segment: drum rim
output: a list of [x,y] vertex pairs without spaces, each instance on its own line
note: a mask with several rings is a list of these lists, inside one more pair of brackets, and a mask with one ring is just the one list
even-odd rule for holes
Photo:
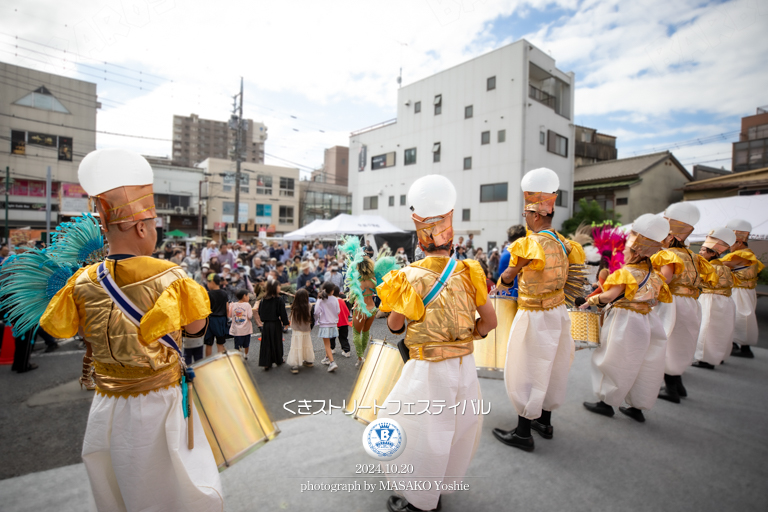
[[239,351],[229,350],[224,351],[226,352],[218,353],[215,355],[207,357],[199,361],[194,362],[192,365],[189,365],[190,368],[198,368],[203,366],[206,364],[216,361],[225,357],[229,357],[238,356],[244,360],[243,354]]

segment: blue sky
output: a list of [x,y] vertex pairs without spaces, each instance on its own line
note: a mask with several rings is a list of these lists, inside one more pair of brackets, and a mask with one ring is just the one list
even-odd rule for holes
[[[576,122],[616,136],[620,158],[669,148],[688,167],[694,163],[730,167],[730,148],[741,117],[768,103],[764,84],[768,83],[768,7],[756,0],[705,1],[535,0],[436,0],[251,2],[186,0],[113,0],[60,2],[33,0],[21,3],[0,2],[0,60],[96,82],[103,107],[98,116],[99,130],[170,140],[173,113],[226,120],[241,76],[245,77],[245,115],[269,126],[267,153],[285,160],[267,158],[268,163],[298,162],[305,169],[321,165],[324,147],[347,144],[349,132],[394,117],[399,67],[407,84],[524,37],[554,57],[560,70],[576,72]],[[169,155],[171,142],[99,134],[98,147],[126,147],[146,154]],[[147,90],[137,88],[139,78],[152,81]],[[109,77],[106,82],[85,74]]]

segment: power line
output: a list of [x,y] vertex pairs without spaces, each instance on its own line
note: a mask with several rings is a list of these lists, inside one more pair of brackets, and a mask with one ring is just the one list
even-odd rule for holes
[[[59,95],[69,95],[69,96],[79,100],[89,100],[96,94],[91,94],[81,90],[50,82],[46,82],[44,85]],[[43,82],[37,82],[29,76],[20,73],[11,68],[4,68],[4,72],[15,76],[6,76],[7,79],[13,80],[32,86],[39,86]],[[121,104],[120,102],[106,98],[98,98],[98,100]],[[91,84],[91,82],[87,82],[86,83]]]
[[139,135],[125,134],[92,129],[72,126],[61,124],[37,120],[18,116],[10,114],[0,113],[1,116],[3,116],[32,122],[49,125],[60,127],[73,129],[95,133],[142,139],[172,142],[172,139],[168,139],[144,136]]

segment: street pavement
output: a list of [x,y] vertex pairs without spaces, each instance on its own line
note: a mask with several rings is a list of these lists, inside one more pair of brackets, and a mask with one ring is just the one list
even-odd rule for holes
[[[516,419],[505,393],[500,373],[484,372],[480,381],[484,399],[493,406],[485,418],[481,442],[468,474],[471,491],[444,497],[442,510],[510,510],[520,507],[556,510],[743,510],[768,510],[768,465],[768,350],[756,349],[754,361],[734,358],[714,371],[691,369],[684,376],[690,397],[678,406],[659,401],[641,425],[619,414],[610,419],[587,413],[580,402],[592,399],[589,372],[590,351],[577,352],[570,375],[567,402],[554,414],[555,440],[536,439],[536,452],[529,454],[503,446],[491,436],[492,427],[512,428]],[[339,401],[346,399],[356,377],[355,359],[336,355],[340,370],[330,375],[319,361],[323,356],[321,340],[313,339],[317,365],[293,376],[285,365],[265,372],[257,367],[258,343],[254,342],[248,364],[269,410],[283,432],[277,438],[222,474],[228,510],[384,510],[388,492],[300,492],[300,483],[367,482],[378,487],[380,478],[355,475],[355,464],[371,463],[359,441],[365,426],[340,414],[298,417],[283,409],[283,403],[298,399]],[[0,368],[0,488],[0,508],[4,511],[94,509],[80,455],[91,394],[81,390],[74,382],[79,375],[82,353],[73,341],[50,353],[34,352],[33,359],[41,368],[25,374],[11,373],[8,366]],[[758,316],[761,330],[760,347],[768,349],[768,298],[758,299]],[[379,319],[372,329],[373,338],[394,338]],[[286,335],[286,354],[291,333]]]

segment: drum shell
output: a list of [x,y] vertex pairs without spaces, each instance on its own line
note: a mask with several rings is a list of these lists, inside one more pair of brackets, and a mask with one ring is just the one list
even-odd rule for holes
[[571,322],[571,335],[576,345],[576,350],[588,348],[596,348],[600,343],[600,314],[596,312],[579,310],[569,310],[569,315]]
[[506,297],[488,297],[496,312],[497,322],[497,327],[488,333],[486,338],[474,341],[474,357],[477,368],[503,371],[506,359],[507,349],[511,327],[517,311],[517,302],[514,298]]
[[278,434],[279,430],[270,417],[260,397],[254,381],[247,368],[240,352],[225,352],[191,365],[196,375],[192,389],[192,397],[219,470],[222,471],[255,450]]
[[[365,355],[365,359],[345,406],[345,412],[355,419],[366,425],[376,419],[378,409],[374,410],[374,404],[381,407],[399,379],[404,363],[397,347],[385,341],[373,340],[369,344]],[[370,408],[360,409],[361,406]]]

